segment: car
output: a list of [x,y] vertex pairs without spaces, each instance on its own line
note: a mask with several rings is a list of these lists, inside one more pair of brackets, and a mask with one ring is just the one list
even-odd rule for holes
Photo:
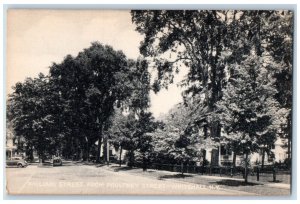
[[13,157],[7,160],[6,161],[6,165],[9,166],[15,166],[20,168],[27,167],[28,165],[28,163],[21,157]]
[[53,162],[53,166],[62,166],[62,159],[59,157],[54,157],[53,160],[52,164]]

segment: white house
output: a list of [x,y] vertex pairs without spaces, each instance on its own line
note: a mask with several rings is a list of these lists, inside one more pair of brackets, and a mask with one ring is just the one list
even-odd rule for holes
[[[222,166],[231,165],[233,160],[233,156],[234,156],[232,151],[228,150],[224,144],[221,144],[218,148],[212,149],[214,148],[207,149],[206,158],[212,165],[217,165]],[[265,165],[271,164],[275,161],[276,162],[283,162],[287,157],[287,149],[283,146],[284,144],[281,138],[278,138],[274,144],[271,151],[273,152],[275,157],[274,160],[267,155],[267,153],[265,153],[265,157],[264,162]],[[262,156],[261,152],[257,152],[259,153],[253,153],[249,155],[250,163],[253,165],[257,163],[257,161],[260,165],[262,162]],[[236,155],[236,165],[238,165],[242,163],[244,159],[244,155]]]

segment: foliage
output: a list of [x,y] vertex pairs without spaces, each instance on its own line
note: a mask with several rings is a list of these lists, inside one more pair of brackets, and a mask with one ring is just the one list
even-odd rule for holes
[[[184,67],[188,68],[188,73],[182,83],[185,88],[183,95],[185,102],[192,98],[193,114],[186,118],[191,119],[189,126],[195,128],[204,134],[204,138],[210,138],[217,142],[225,143],[237,154],[249,154],[256,151],[260,148],[269,153],[272,145],[279,136],[288,138],[288,152],[290,152],[291,118],[291,90],[293,22],[293,13],[289,11],[253,10],[241,11],[237,10],[211,11],[191,10],[169,11],[164,10],[158,11],[140,10],[131,12],[133,21],[138,32],[145,35],[140,47],[140,52],[156,66],[157,76],[153,84],[154,91],[158,91],[162,88],[173,82],[174,74],[179,72]],[[194,136],[191,132],[185,136],[181,135],[176,147],[185,147]],[[171,134],[164,136],[173,138]]]
[[[59,64],[54,63],[50,68],[50,74],[46,77],[42,75],[35,79],[28,79],[23,83],[16,84],[14,93],[9,97],[12,104],[12,118],[15,120],[14,125],[18,136],[24,135],[31,144],[41,152],[45,151],[52,154],[54,150],[49,149],[60,149],[61,145],[66,157],[81,153],[76,151],[86,150],[85,159],[89,158],[89,151],[98,139],[98,156],[97,160],[99,161],[100,149],[103,129],[105,129],[116,105],[120,106],[124,105],[126,100],[133,93],[131,79],[135,79],[133,72],[138,73],[136,68],[133,69],[132,64],[121,51],[115,51],[111,46],[104,46],[95,41],[88,49],[85,49],[75,57],[69,55]],[[144,67],[147,65],[142,65],[139,67]]]
[[154,140],[155,146],[154,152],[157,154],[153,156],[166,159],[167,157],[170,163],[175,160],[176,163],[184,163],[194,161],[199,161],[199,159],[202,155],[200,150],[214,146],[209,138],[205,138],[204,134],[198,126],[196,126],[192,123],[193,115],[192,108],[183,104],[180,104],[173,107],[163,119],[163,125],[157,129],[154,134]]
[[151,133],[153,133],[157,127],[158,123],[154,121],[152,114],[147,112],[142,111],[138,116],[132,112],[126,115],[120,111],[114,115],[113,119],[112,124],[109,129],[109,133],[114,144],[120,148],[128,150],[129,160],[129,166],[133,166],[134,160],[135,152],[139,154],[142,158],[142,162],[143,162],[145,166],[149,156],[153,150],[152,135]]
[[59,120],[60,106],[57,106],[58,100],[57,93],[53,91],[49,78],[40,73],[38,78],[27,78],[24,83],[17,83],[14,89],[14,93],[10,95],[8,113],[13,125],[16,135],[25,138],[25,140],[28,144],[28,146],[35,147],[40,157],[43,158],[45,153],[48,152],[54,154],[60,145],[59,142],[63,135],[59,131],[59,126],[60,122]]

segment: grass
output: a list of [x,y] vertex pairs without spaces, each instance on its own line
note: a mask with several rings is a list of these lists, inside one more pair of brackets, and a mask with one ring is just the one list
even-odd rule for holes
[[201,185],[205,185],[209,186],[214,184],[219,186],[220,188],[241,191],[253,193],[264,196],[271,196],[290,195],[290,190],[288,189],[276,188],[265,185],[265,184],[269,183],[270,179],[262,178],[263,182],[256,182],[253,175],[253,180],[248,176],[249,180],[246,184],[241,178],[237,179],[224,177],[210,176],[204,176],[197,174],[189,174],[185,173],[183,175],[177,172],[164,171],[160,170],[155,170],[151,169],[151,170],[144,171],[140,168],[131,168],[124,166],[120,167],[116,165],[109,165],[110,169],[114,171],[125,171],[128,173],[136,175],[143,176],[160,180],[168,179],[172,179]]

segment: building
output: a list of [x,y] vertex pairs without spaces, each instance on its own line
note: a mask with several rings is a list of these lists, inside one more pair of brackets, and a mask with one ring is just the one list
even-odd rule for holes
[[[232,151],[227,148],[225,144],[221,144],[217,149],[211,148],[207,149],[206,158],[210,163],[211,165],[226,166],[231,166],[233,162],[233,159],[234,155]],[[274,159],[266,153],[265,154],[264,165],[268,165],[273,164],[273,162],[283,163],[282,162],[288,157],[287,153],[287,149],[284,146],[284,144],[281,138],[278,138],[274,144],[271,150],[274,156]],[[253,165],[257,164],[262,164],[262,152],[256,152],[249,155],[250,164]],[[244,160],[244,155],[236,155],[236,165],[238,166],[242,164]]]
[[12,157],[16,156],[17,152],[17,147],[15,139],[13,132],[10,128],[7,128],[6,135],[6,158],[9,159]]

